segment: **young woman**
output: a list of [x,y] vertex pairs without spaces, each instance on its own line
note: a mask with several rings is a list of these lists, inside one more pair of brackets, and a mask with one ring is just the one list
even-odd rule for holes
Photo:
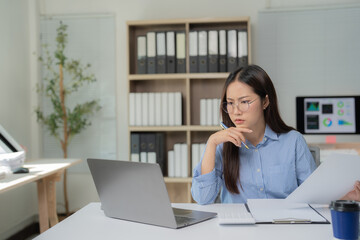
[[[316,168],[315,164],[306,142],[301,134],[285,124],[279,113],[276,92],[271,80],[263,69],[254,64],[244,68],[240,68],[230,74],[224,85],[221,104],[221,111],[223,122],[228,128],[214,133],[209,137],[203,158],[199,164],[194,170],[194,175],[191,189],[194,200],[201,204],[213,203],[221,188],[220,198],[222,203],[245,203],[247,199],[260,198],[285,198],[301,184]],[[353,190],[346,195],[344,199],[360,200],[360,183],[357,182]]]

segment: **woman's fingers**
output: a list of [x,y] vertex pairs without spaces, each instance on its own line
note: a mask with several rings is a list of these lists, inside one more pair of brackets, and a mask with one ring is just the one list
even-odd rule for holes
[[210,137],[212,144],[213,142],[216,146],[217,145],[224,142],[230,142],[239,147],[241,147],[241,142],[246,142],[246,139],[243,133],[250,133],[253,131],[247,128],[240,128],[230,127],[230,128],[223,130],[217,132]]
[[241,142],[246,142],[246,138],[244,137],[243,133],[251,133],[252,131],[252,130],[245,128],[236,128],[232,127],[226,130],[227,133],[228,131],[229,136],[235,140],[237,144],[233,143],[237,146],[241,147]]

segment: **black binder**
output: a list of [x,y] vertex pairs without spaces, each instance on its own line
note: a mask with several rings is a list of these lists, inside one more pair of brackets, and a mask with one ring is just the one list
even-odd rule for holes
[[199,72],[208,72],[208,35],[207,31],[199,31],[199,37],[198,35],[199,43],[199,49],[198,53],[199,59]]
[[186,54],[185,49],[186,49],[185,36],[185,32],[183,31],[178,31],[180,32],[176,32],[176,72],[179,73],[185,73],[186,71],[186,57],[185,59]]
[[246,67],[248,64],[248,51],[247,36],[247,32],[245,31],[238,31],[238,66],[241,67]]
[[166,73],[166,41],[165,32],[157,32],[156,35],[156,53],[157,51],[156,60],[157,61],[156,68],[156,73]]
[[198,71],[198,32],[196,31],[190,31],[189,36],[189,47],[190,65],[190,72],[193,73],[197,73]]
[[148,133],[141,133],[140,136],[140,161],[143,162],[148,162],[147,157],[148,146],[147,141],[148,141],[147,134]]
[[140,145],[139,147],[140,141],[140,135],[137,133],[132,133],[131,136],[131,161],[135,162],[139,162],[140,160]]
[[226,51],[227,47],[226,40],[226,30],[220,30],[219,33],[219,72],[227,72],[227,55]]
[[171,31],[170,31],[166,33],[166,54],[166,58],[167,64],[166,62],[167,73],[174,73],[176,72],[175,65],[175,48],[176,44],[175,37],[175,32]]
[[147,72],[148,74],[152,74],[156,73],[156,37],[155,32],[148,32],[147,35]]
[[148,133],[147,136],[147,161],[150,163],[156,163],[156,157],[157,159],[156,152],[156,137],[155,133]]
[[227,71],[230,72],[234,71],[237,67],[238,66],[237,61],[237,30],[228,30],[227,33]]
[[218,72],[219,69],[218,64],[219,63],[218,58],[218,31],[214,30],[212,30],[208,32],[208,60],[209,72]]
[[156,161],[159,165],[161,169],[164,176],[168,175],[167,174],[167,166],[165,158],[165,144],[164,146],[165,141],[165,137],[164,133],[156,133],[156,144],[155,142],[156,148]]
[[146,36],[138,36],[137,39],[137,68],[136,73],[139,74],[146,74]]

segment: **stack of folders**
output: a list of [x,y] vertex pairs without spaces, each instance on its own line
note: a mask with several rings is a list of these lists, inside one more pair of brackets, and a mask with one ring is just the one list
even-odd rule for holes
[[248,35],[246,30],[238,30],[235,29],[231,30],[212,30],[190,31],[189,36],[190,73],[205,72],[230,72],[234,70],[238,67],[248,65]]
[[185,73],[186,69],[186,57],[185,59],[186,51],[185,45],[186,40],[184,31],[169,31],[165,32],[148,32],[143,36],[137,36],[137,67],[136,74],[145,74],[178,73]]
[[162,133],[131,133],[131,161],[136,162],[158,163],[162,169],[163,175],[166,175],[165,146],[164,148],[165,139],[165,135]]
[[[191,151],[192,165],[192,169],[193,169],[200,163],[201,159],[202,156],[205,150],[206,143],[195,143],[193,144],[192,145]],[[192,173],[193,175],[193,172]]]
[[187,144],[185,143],[175,143],[174,146],[173,150],[168,151],[168,177],[181,177],[185,178],[188,177],[188,159]]
[[220,113],[220,109],[221,99],[200,99],[200,125],[205,126],[219,126],[221,119]]
[[182,97],[181,92],[162,92],[156,93],[152,92],[148,93],[147,92],[143,93],[129,93],[129,126],[178,126],[182,125]]

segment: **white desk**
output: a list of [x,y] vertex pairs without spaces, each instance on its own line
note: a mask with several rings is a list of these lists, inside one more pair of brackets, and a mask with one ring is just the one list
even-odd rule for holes
[[21,174],[13,174],[5,178],[0,180],[0,193],[19,187],[32,182],[37,182],[39,217],[40,232],[44,232],[44,231],[58,223],[58,220],[56,208],[56,186],[55,182],[60,180],[62,174],[65,169],[82,161],[79,159],[41,159],[43,160],[29,161],[25,162],[24,167],[29,168],[29,173]]
[[[217,239],[244,239],[248,240],[255,239],[298,240],[310,239],[323,240],[327,240],[332,239],[332,228],[331,224],[299,224],[295,225],[287,224],[276,224],[242,225],[222,226],[218,225],[218,221],[216,218],[200,223],[183,228],[177,230],[132,222],[116,219],[106,217],[101,209],[100,203],[91,203],[50,229],[38,236],[36,240],[44,239],[48,240],[61,239],[143,239],[152,240],[169,239],[173,240],[202,239],[210,240]],[[216,209],[215,205],[202,206],[195,204],[173,204],[174,207],[210,211]],[[322,212],[326,217],[330,216],[330,211],[324,208]]]

